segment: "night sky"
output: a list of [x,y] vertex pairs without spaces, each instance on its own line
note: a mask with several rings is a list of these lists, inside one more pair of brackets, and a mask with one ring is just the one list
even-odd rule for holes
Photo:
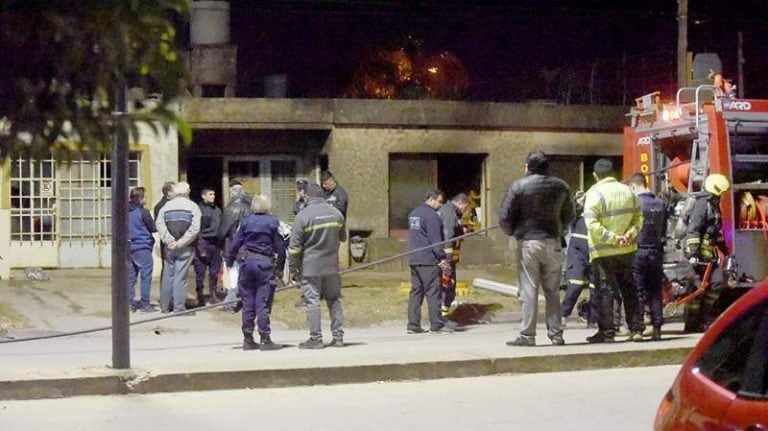
[[[537,0],[509,1],[456,0],[430,1],[406,0],[233,0],[232,5],[232,42],[238,46],[238,97],[264,96],[264,77],[275,74],[286,74],[289,97],[341,97],[352,82],[354,74],[371,52],[409,39],[421,41],[421,49],[429,52],[450,51],[460,59],[467,71],[468,83],[459,100],[514,102],[536,99],[549,99],[567,103],[626,104],[635,97],[654,90],[672,92],[676,82],[677,2],[672,0],[621,1]],[[736,80],[737,31],[744,31],[746,97],[768,99],[768,0],[689,0],[689,50],[695,52],[716,52],[722,57],[725,76]],[[590,92],[588,83],[591,76],[595,80]]]

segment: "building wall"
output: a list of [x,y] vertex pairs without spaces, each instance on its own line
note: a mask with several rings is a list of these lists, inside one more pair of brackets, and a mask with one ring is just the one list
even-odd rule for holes
[[[394,153],[474,153],[487,154],[485,166],[486,191],[484,198],[484,226],[497,225],[496,213],[509,183],[523,175],[525,157],[531,150],[538,149],[554,155],[618,155],[621,151],[621,135],[616,133],[522,131],[427,129],[388,129],[357,127],[336,127],[332,133],[332,138],[324,150],[328,154],[329,164],[339,182],[350,194],[348,225],[350,230],[372,231],[370,238],[375,244],[372,259],[391,251],[391,247],[400,248],[393,244],[388,247],[380,239],[389,237],[388,203],[387,199],[389,187],[389,154]],[[489,261],[493,255],[506,254],[507,238],[499,229],[488,232],[493,248],[485,247],[488,253],[474,253],[476,260],[467,253],[466,263]],[[376,253],[377,247],[381,249],[382,253]]]

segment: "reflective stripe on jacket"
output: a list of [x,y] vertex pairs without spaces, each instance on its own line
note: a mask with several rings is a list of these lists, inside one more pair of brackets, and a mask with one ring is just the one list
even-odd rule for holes
[[[608,177],[601,180],[588,190],[585,199],[583,216],[587,225],[590,253],[590,260],[601,257],[620,255],[637,251],[637,245],[635,240],[642,226],[642,213],[638,198],[628,186],[618,182],[615,178]],[[628,235],[630,241],[628,246],[618,246],[619,236]]]

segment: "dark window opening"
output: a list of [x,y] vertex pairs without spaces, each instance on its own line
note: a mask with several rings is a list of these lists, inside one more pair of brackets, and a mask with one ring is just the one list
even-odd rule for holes
[[226,86],[217,84],[205,84],[201,86],[202,93],[201,91],[201,98],[221,98],[225,97],[225,90]]
[[390,235],[396,237],[403,236],[407,230],[407,216],[414,208],[423,203],[427,192],[434,189],[439,189],[445,192],[447,200],[459,193],[466,193],[471,199],[470,209],[465,216],[465,223],[482,227],[484,218],[483,163],[487,155],[458,153],[427,154],[391,154],[389,162],[389,225]]

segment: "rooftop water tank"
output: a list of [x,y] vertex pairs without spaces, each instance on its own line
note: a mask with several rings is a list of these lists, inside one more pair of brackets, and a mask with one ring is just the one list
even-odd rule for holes
[[190,37],[192,46],[201,45],[209,45],[218,44],[222,45],[229,44],[230,40],[230,6],[228,1],[192,1],[190,4]]

